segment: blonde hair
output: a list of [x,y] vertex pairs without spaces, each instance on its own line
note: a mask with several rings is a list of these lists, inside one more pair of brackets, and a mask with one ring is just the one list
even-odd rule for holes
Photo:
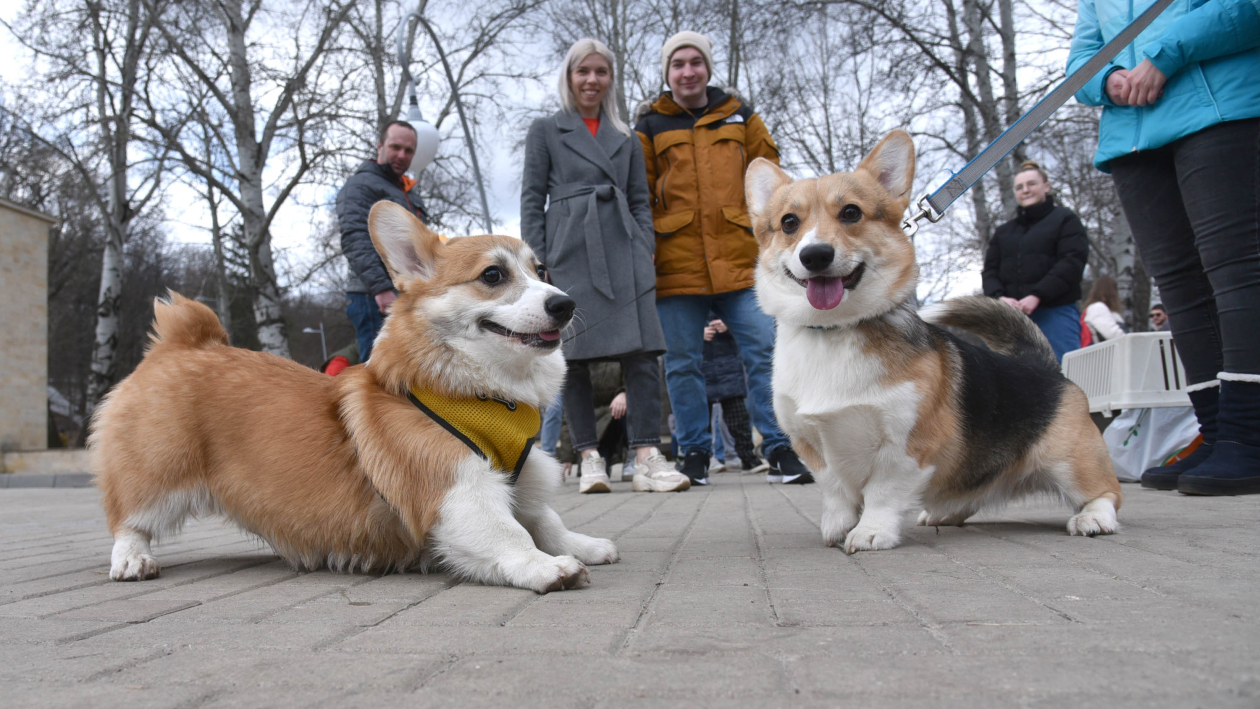
[[568,51],[561,67],[558,83],[560,101],[563,111],[570,112],[577,112],[576,100],[571,85],[571,73],[576,66],[592,54],[598,54],[608,62],[610,77],[609,89],[601,102],[601,119],[609,121],[614,129],[626,136],[631,136],[631,130],[618,114],[614,94],[616,77],[614,71],[615,59],[610,49],[597,39],[583,38],[574,43]]
[[1049,179],[1047,174],[1041,166],[1036,161],[1030,160],[1025,160],[1020,166],[1015,175],[1028,171],[1036,171],[1041,177],[1045,183],[1049,184]]

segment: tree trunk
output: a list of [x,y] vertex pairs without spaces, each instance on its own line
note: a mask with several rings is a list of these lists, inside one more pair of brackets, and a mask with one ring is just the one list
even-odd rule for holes
[[[129,203],[128,186],[129,149],[137,70],[144,41],[140,28],[142,11],[139,0],[130,0],[127,4],[125,37],[105,37],[108,20],[103,17],[104,10],[99,2],[88,2],[86,6],[92,27],[93,49],[97,64],[94,78],[98,116],[103,144],[107,150],[110,173],[105,186],[107,191],[106,235],[96,312],[97,318],[87,391],[87,407],[89,414],[115,381],[117,376],[115,357],[118,341],[120,299],[123,282],[123,251],[132,216]],[[109,45],[120,39],[126,43],[120,75],[116,79],[110,76]]]
[[[969,191],[973,203],[974,223],[980,253],[984,255],[992,235],[993,225],[983,178]],[[964,118],[964,132],[968,156],[975,156],[983,147],[980,127],[976,107],[963,95],[958,102]],[[954,68],[958,76],[965,77],[968,73],[968,50],[963,46],[955,8],[952,2],[945,3],[951,45],[954,51]]]
[[[1004,94],[1003,99],[1005,110],[1005,123],[1007,127],[1012,125],[1022,116],[1019,102],[1018,67],[1016,56],[1016,32],[1013,17],[1012,0],[996,0],[999,9],[1000,27],[999,35],[1001,39],[1003,64],[1001,74]],[[1017,168],[1027,157],[1024,143],[1020,142],[1011,153],[1011,165]]]
[[239,195],[242,205],[241,214],[248,254],[251,284],[255,292],[254,307],[258,338],[263,351],[287,358],[290,354],[287,334],[280,306],[281,299],[272,255],[263,190],[262,175],[266,157],[256,138],[254,104],[251,92],[252,76],[247,53],[246,32],[241,0],[227,0],[220,5],[224,17],[229,55],[228,63],[233,103],[231,111],[237,150]]
[[[968,34],[967,52],[974,67],[974,73],[979,101],[977,108],[982,124],[986,142],[992,142],[1001,134],[1005,127],[1002,123],[992,85],[991,68],[983,35],[983,24],[979,0],[963,0],[964,20]],[[1005,216],[1013,214],[1016,207],[1013,185],[1013,176],[1010,162],[1003,160],[998,162],[993,171],[998,185],[1002,211]],[[968,155],[972,159],[979,150]]]

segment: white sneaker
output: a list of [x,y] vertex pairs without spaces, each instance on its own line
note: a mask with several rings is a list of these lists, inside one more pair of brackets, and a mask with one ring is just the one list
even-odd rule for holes
[[609,477],[606,471],[606,464],[597,451],[592,451],[589,455],[582,458],[580,465],[580,483],[579,492],[583,494],[594,493],[607,493],[611,490]]
[[711,457],[708,469],[709,474],[715,474],[724,472],[728,469],[726,463],[720,460],[715,457]]
[[620,481],[627,482],[632,481],[635,470],[635,456],[634,451],[631,450],[626,461],[622,466]]
[[645,459],[636,464],[632,485],[634,492],[658,492],[681,491],[688,490],[692,483],[687,476],[677,471],[665,458],[655,446]]

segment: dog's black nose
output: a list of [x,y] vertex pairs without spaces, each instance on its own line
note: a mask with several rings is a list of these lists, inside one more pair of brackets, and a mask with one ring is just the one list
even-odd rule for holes
[[558,322],[566,322],[571,318],[576,305],[575,301],[566,295],[553,295],[546,299],[544,306],[546,311],[550,315]]
[[835,250],[831,245],[823,243],[816,243],[805,247],[801,250],[799,257],[802,263],[809,271],[814,272],[822,271],[831,265],[835,256]]

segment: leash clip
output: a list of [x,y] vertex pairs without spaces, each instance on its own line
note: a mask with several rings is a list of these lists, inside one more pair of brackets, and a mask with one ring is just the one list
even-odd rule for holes
[[907,238],[913,238],[919,230],[919,220],[926,219],[931,223],[938,223],[943,217],[943,213],[938,213],[928,201],[930,194],[925,191],[915,205],[915,213],[903,220],[901,226]]

